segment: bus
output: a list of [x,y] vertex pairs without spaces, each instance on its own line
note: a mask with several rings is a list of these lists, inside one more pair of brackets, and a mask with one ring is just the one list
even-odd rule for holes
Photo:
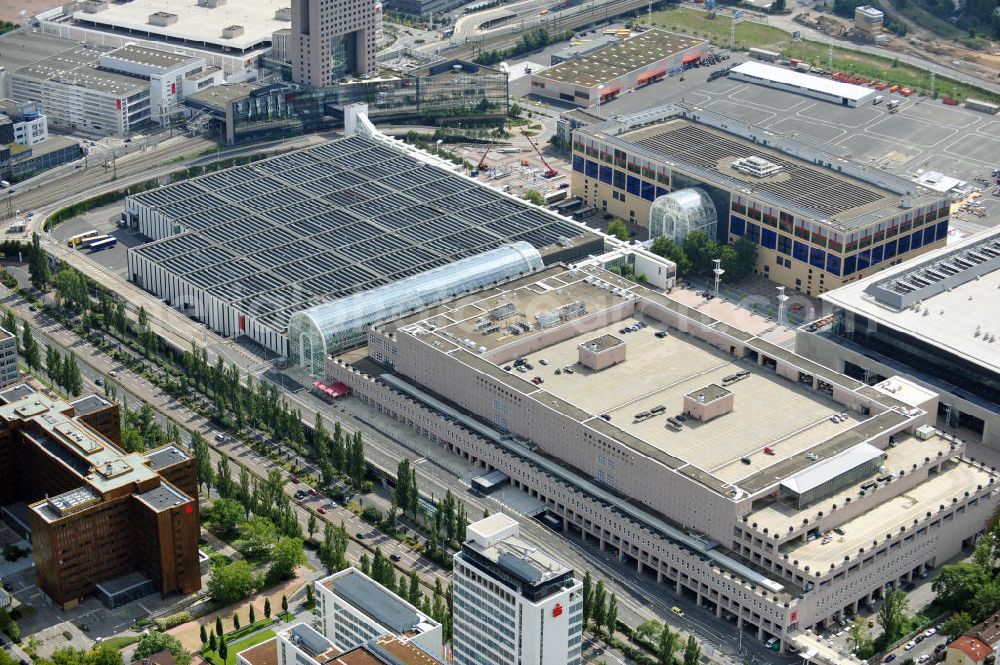
[[117,239],[112,236],[106,236],[91,242],[87,248],[92,252],[94,252],[113,247],[117,244]]
[[98,252],[104,249],[108,249],[109,247],[113,247],[118,244],[118,239],[113,236],[106,236],[98,240],[93,241],[87,248],[92,252]]
[[67,241],[67,245],[70,247],[75,247],[88,240],[98,237],[99,233],[94,229],[70,237]]

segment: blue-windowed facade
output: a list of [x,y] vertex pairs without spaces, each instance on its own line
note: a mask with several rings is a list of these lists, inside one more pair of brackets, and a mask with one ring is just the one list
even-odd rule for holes
[[[897,262],[900,255],[925,247],[938,246],[947,239],[949,206],[946,198],[924,207],[910,209],[896,216],[850,232],[836,231],[829,225],[797,217],[789,212],[772,207],[741,194],[733,194],[729,214],[729,240],[744,238],[771,252],[760,252],[759,264],[768,265],[773,261],[776,265],[794,269],[796,263],[836,279],[824,285],[828,289],[857,274]],[[778,277],[765,269],[764,273],[780,282]]]
[[599,141],[589,137],[575,136],[573,142],[573,156],[572,165],[573,171],[610,186],[621,193],[638,197],[650,203],[658,197],[671,192],[671,168],[628,154],[624,150],[611,148]]

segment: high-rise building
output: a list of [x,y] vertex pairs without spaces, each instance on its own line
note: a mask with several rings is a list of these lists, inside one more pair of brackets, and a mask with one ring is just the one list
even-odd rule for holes
[[30,531],[38,586],[63,610],[77,605],[85,595],[96,592],[110,608],[156,591],[190,593],[200,589],[200,573],[197,543],[199,531],[194,460],[172,445],[143,454],[124,452],[105,431],[118,422],[117,405],[95,398],[69,403],[19,383],[0,392],[0,505],[5,515],[25,515],[17,522],[22,531]]
[[315,87],[332,85],[348,75],[368,73],[376,68],[376,17],[372,0],[292,0],[292,75],[295,82]]
[[496,663],[519,663],[523,665],[577,664],[581,663],[582,621],[582,583],[574,578],[572,570],[533,544],[519,538],[519,524],[507,515],[495,514],[468,526],[466,541],[454,560],[453,600],[454,608],[453,646],[455,665],[490,665]]
[[17,338],[13,332],[0,328],[0,385],[5,385],[17,380],[19,375],[17,360]]

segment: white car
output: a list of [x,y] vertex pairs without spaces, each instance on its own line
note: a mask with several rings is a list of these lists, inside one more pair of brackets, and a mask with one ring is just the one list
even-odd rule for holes
[[919,657],[918,662],[919,663],[924,663],[931,659],[929,654],[924,654]]
[[916,645],[916,642],[911,640],[904,645],[904,650],[908,651],[913,649]]
[[924,632],[924,636],[926,637],[930,637],[937,633],[938,632],[936,627],[931,627]]

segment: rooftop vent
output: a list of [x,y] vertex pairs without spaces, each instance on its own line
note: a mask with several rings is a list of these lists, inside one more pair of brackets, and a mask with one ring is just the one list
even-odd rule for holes
[[222,31],[222,38],[227,39],[232,39],[236,37],[240,36],[244,34],[244,27],[240,25],[232,25],[225,27]]
[[85,0],[79,4],[84,12],[84,13],[95,14],[103,11],[108,8],[108,3],[103,0]]
[[149,15],[148,19],[148,23],[155,26],[164,27],[177,23],[178,19],[177,14],[167,12],[159,11]]
[[197,6],[207,8],[214,8],[226,5],[228,0],[197,0]]
[[733,161],[732,168],[742,173],[758,178],[763,178],[775,175],[783,170],[781,166],[759,156],[750,156]]
[[292,12],[290,7],[283,7],[276,10],[274,18],[280,21],[291,21]]

